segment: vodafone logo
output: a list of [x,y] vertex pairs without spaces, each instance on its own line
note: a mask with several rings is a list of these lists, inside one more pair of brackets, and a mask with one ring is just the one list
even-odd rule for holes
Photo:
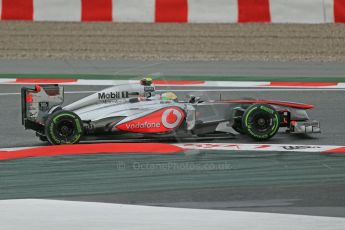
[[183,118],[183,115],[181,111],[174,108],[170,108],[166,110],[165,110],[162,115],[162,122],[163,126],[169,129],[173,129],[177,127],[179,125]]
[[180,108],[176,106],[170,106],[172,107],[163,108],[154,112],[133,120],[128,121],[124,123],[120,124],[115,127],[117,130],[121,130],[129,132],[148,133],[162,133],[169,132],[179,127],[183,121],[184,117],[184,111]]
[[145,121],[147,122],[142,123],[126,124],[126,128],[129,129],[138,129],[153,128],[160,128],[160,123],[152,123]]

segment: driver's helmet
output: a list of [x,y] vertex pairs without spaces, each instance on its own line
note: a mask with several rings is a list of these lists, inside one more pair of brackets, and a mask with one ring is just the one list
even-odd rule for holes
[[146,86],[150,86],[152,83],[152,78],[149,76],[148,76],[144,78],[140,81],[140,84]]
[[166,92],[162,94],[161,97],[162,100],[170,100],[177,101],[177,97],[175,93],[171,92]]

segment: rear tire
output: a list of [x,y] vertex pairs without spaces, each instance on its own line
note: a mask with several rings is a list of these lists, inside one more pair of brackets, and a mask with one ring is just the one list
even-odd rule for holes
[[280,121],[278,112],[271,106],[266,104],[254,104],[247,109],[244,114],[242,118],[242,126],[248,136],[249,136],[256,140],[267,140],[274,136],[277,132],[279,128]]
[[83,129],[82,122],[78,115],[72,112],[68,111],[59,110],[51,115],[48,119],[45,126],[45,135],[50,143],[53,145],[70,144],[75,144],[79,142],[81,138],[83,133]]

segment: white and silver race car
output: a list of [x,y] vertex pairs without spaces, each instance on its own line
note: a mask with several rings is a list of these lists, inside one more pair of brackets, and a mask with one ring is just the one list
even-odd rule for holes
[[[170,98],[157,93],[151,79],[144,79],[137,83],[117,85],[102,90],[65,106],[62,106],[64,99],[64,91],[62,86],[56,85],[37,85],[31,88],[23,87],[21,93],[22,97],[22,123],[26,129],[34,130],[40,139],[55,145],[64,144],[74,144],[84,139],[110,139],[121,140],[125,139],[136,140],[144,138],[173,138],[179,140],[185,138],[227,138],[232,137],[237,133],[245,134],[256,140],[266,140],[272,138],[282,126],[289,133],[320,133],[320,122],[309,119],[306,110],[314,107],[313,105],[290,102],[265,100],[246,99],[226,100],[215,100],[203,101],[199,97],[191,96],[184,101],[179,101],[173,93],[169,93]],[[229,129],[220,129],[220,127],[228,127]]]

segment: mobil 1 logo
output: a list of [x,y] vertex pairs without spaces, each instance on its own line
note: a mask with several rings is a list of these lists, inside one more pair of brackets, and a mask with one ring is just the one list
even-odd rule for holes
[[127,91],[123,91],[121,92],[106,92],[98,93],[98,99],[101,101],[112,101],[123,98],[128,98],[129,96],[129,92]]

